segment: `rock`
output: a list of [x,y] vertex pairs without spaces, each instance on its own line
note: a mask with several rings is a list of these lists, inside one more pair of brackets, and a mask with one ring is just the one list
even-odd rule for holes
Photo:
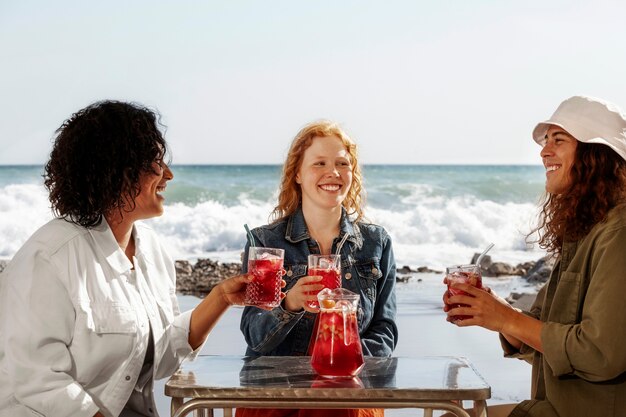
[[413,272],[410,267],[405,265],[403,267],[396,270],[398,274],[399,273],[404,274],[408,274],[412,272]]
[[218,283],[227,278],[241,274],[241,263],[222,263],[208,259],[199,259],[193,267],[188,261],[176,261],[177,285],[177,292],[190,295],[204,296],[210,292]]
[[[485,277],[490,277],[509,276],[514,275],[523,276],[526,272],[527,269],[524,269],[521,264],[515,267],[509,264],[502,262],[493,262],[491,257],[487,254],[481,261],[480,268],[481,266],[481,275]],[[480,253],[475,253],[471,259],[470,264],[475,264]]]
[[[490,255],[485,255],[481,261],[481,270],[486,270],[490,267],[492,263],[492,259]],[[470,262],[470,264],[475,264],[477,260],[480,255],[480,253],[474,253],[474,254]]]
[[483,276],[493,277],[506,276],[516,275],[523,276],[523,271],[506,263],[500,262],[493,262],[489,267],[483,274]]
[[404,283],[408,282],[411,277],[412,276],[405,275],[407,276],[396,276],[396,282],[399,282]]
[[534,302],[536,298],[537,293],[511,293],[506,299],[512,306],[516,308],[520,308],[521,310],[528,311]]
[[6,262],[8,261],[0,260],[0,273],[2,273],[2,272],[6,267],[8,263]]
[[530,267],[527,273],[524,277],[529,283],[534,284],[541,284],[546,282],[549,278],[553,268],[555,261],[554,257],[547,256],[537,261],[532,267]]
[[193,267],[191,265],[189,261],[182,260],[179,260],[175,261],[175,266],[177,278],[182,277],[187,277],[191,275],[193,271]]
[[430,273],[443,274],[443,271],[434,270],[427,267],[426,266],[422,266],[417,268],[417,272],[422,273]]

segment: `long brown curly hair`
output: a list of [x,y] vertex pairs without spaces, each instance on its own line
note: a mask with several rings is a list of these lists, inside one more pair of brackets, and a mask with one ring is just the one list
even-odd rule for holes
[[316,137],[336,136],[340,139],[348,152],[351,160],[353,180],[349,191],[342,205],[350,216],[354,215],[354,221],[360,221],[364,215],[363,211],[364,195],[362,184],[362,175],[358,160],[357,146],[354,142],[337,123],[326,120],[321,120],[309,124],[302,128],[295,137],[290,147],[283,169],[277,205],[274,209],[270,217],[275,223],[295,213],[301,203],[302,193],[300,185],[296,183],[296,177],[302,163],[305,151],[311,146],[312,140]]
[[561,252],[564,241],[575,241],[581,239],[597,224],[606,220],[609,211],[617,205],[626,202],[626,161],[610,148],[604,145],[579,142],[575,154],[575,161],[570,170],[571,185],[568,190],[561,194],[555,194],[545,193],[542,199],[542,207],[539,217],[538,226],[530,233],[538,232],[538,242],[540,247],[556,255]]
[[88,228],[100,225],[104,215],[113,210],[118,210],[121,214],[132,211],[135,206],[135,198],[140,192],[140,178],[143,173],[154,170],[153,162],[160,160],[167,152],[167,145],[159,128],[159,114],[138,104],[107,100],[94,103],[72,115],[58,130],[49,159],[44,169],[44,184],[48,191],[52,208],[56,215]]

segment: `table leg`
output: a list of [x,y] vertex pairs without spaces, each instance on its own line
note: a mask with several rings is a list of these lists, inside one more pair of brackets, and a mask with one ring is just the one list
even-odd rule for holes
[[171,401],[171,406],[170,408],[171,416],[174,416],[176,412],[183,404],[183,398],[175,397],[173,397]]
[[477,417],[487,417],[487,408],[486,401],[484,400],[477,400],[475,401],[474,402],[474,408],[473,406],[474,411],[474,415]]
[[230,408],[225,408],[224,407],[223,412],[224,417],[232,417],[233,415],[233,410]]
[[429,408],[424,408],[424,411],[423,416],[426,417],[432,417],[433,415],[433,409]]

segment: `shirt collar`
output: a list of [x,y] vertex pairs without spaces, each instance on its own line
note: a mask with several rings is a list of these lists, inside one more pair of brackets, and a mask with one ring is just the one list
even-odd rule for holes
[[[301,206],[288,218],[285,236],[286,240],[292,243],[296,243],[311,238],[307,228]],[[343,234],[348,234],[347,240],[352,242],[360,249],[363,242],[362,236],[359,229],[350,219],[345,209],[342,206],[342,213],[340,221],[340,239],[345,235]]]
[[[114,271],[120,274],[131,270],[133,266],[132,264],[120,247],[115,238],[110,227],[104,217],[98,226],[88,229],[88,230],[95,243],[96,249],[107,262]],[[133,233],[135,236],[135,228],[133,225]]]

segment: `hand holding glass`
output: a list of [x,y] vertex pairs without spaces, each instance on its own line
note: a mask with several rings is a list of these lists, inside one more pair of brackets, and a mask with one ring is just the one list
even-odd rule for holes
[[[322,280],[318,283],[323,285],[326,288],[333,289],[341,287],[341,259],[340,255],[328,255],[312,254],[308,256],[308,276],[321,276]],[[308,302],[308,306],[314,308],[319,308],[319,303],[317,300]]]

